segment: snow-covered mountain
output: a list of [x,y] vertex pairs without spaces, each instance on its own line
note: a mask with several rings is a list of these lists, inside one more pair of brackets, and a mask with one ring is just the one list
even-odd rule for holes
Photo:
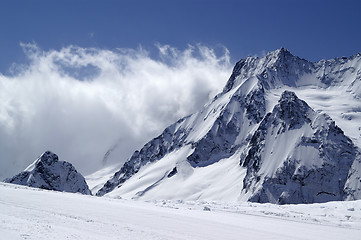
[[248,149],[241,157],[241,165],[247,169],[242,192],[250,201],[261,202],[294,203],[303,203],[322,202],[346,199],[349,194],[346,190],[346,182],[352,163],[360,160],[356,148],[350,139],[344,135],[343,131],[325,114],[318,114],[308,106],[306,102],[299,99],[293,92],[285,91],[271,113],[267,114],[250,140]]
[[83,176],[79,173],[76,170],[71,163],[63,161],[59,161],[58,156],[50,151],[46,151],[22,172],[11,178],[5,179],[4,182],[22,185],[50,190],[69,192],[74,193],[91,194],[87,184]]
[[214,200],[246,200],[258,202],[289,203],[308,203],[361,198],[361,159],[360,155],[361,141],[361,100],[361,54],[313,63],[295,56],[285,49],[281,48],[262,57],[248,57],[237,63],[223,91],[201,110],[176,122],[164,130],[162,134],[150,141],[142,148],[134,153],[129,159],[104,185],[97,193],[98,196],[108,195],[116,197],[152,199]]

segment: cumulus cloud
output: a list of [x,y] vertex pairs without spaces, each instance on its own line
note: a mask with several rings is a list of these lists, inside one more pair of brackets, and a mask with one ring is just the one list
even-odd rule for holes
[[211,98],[222,89],[231,72],[231,68],[228,50],[223,48],[223,54],[216,54],[215,50],[202,45],[189,46],[183,51],[167,45],[156,45],[158,56],[152,57],[149,52],[141,48],[135,49],[118,49],[112,50],[71,46],[56,50],[45,51],[33,44],[21,44],[29,61],[22,65],[16,64],[8,75],[0,74],[0,177],[8,177],[22,170],[40,154],[46,150],[51,150],[58,154],[62,160],[70,161],[83,173],[87,174],[101,167],[104,154],[112,147],[116,146],[117,153],[108,164],[124,161],[143,144],[158,134],[168,125],[182,117],[198,110]]

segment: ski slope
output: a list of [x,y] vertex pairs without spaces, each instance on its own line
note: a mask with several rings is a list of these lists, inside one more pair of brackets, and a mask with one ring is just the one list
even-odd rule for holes
[[0,239],[123,239],[208,239],[275,239],[279,240],[286,239],[345,239],[349,240],[361,238],[361,201],[339,202],[332,202],[321,204],[297,205],[280,205],[247,203],[194,202],[172,201],[166,201],[146,202],[90,196],[78,194],[48,191],[10,184],[0,183]]

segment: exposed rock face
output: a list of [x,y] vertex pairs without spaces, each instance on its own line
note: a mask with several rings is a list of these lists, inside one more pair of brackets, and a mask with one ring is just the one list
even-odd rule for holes
[[176,148],[180,147],[184,141],[185,136],[184,130],[180,129],[177,129],[177,124],[183,123],[184,119],[181,119],[176,123],[165,129],[161,135],[155,138],[149,142],[139,151],[135,151],[131,157],[123,166],[119,171],[115,173],[113,177],[109,180],[106,183],[96,194],[98,196],[102,196],[121,184],[138,172],[141,167],[150,162],[153,162],[162,158],[168,153]]
[[[182,119],[165,129],[163,133],[146,144],[140,151],[136,151],[123,166],[97,193],[98,197],[109,194],[129,197],[186,199],[193,200],[206,199],[235,200],[239,199],[258,202],[289,203],[307,203],[351,199],[361,199],[361,132],[358,120],[361,116],[361,54],[346,58],[341,58],[313,63],[293,55],[288,50],[281,48],[262,57],[247,57],[236,64],[224,90],[200,111]],[[338,100],[328,103],[335,96],[329,93],[341,94],[349,103]],[[311,107],[302,97],[308,97],[316,108]],[[298,93],[304,94],[299,99]],[[172,191],[176,185],[177,191]]]
[[247,136],[244,132],[242,134],[241,131],[259,123],[265,115],[265,107],[264,90],[262,85],[256,85],[253,89],[249,90],[248,94],[243,94],[241,90],[234,93],[228,104],[223,109],[210,130],[206,135],[197,142],[193,143],[194,151],[187,159],[193,167],[201,166],[202,167],[212,164],[223,158],[231,157],[240,146]]
[[305,203],[322,202],[345,199],[347,194],[344,190],[350,167],[357,158],[357,150],[351,140],[345,136],[342,130],[336,126],[329,116],[316,113],[305,102],[301,100],[292,92],[285,91],[272,112],[265,117],[250,141],[250,148],[246,157],[241,159],[241,165],[247,168],[247,174],[244,180],[243,193],[249,195],[249,200],[257,202],[270,202],[283,204],[288,203]]
[[83,176],[79,173],[76,170],[72,165],[73,164],[63,161],[59,161],[58,156],[50,151],[46,151],[22,172],[15,176],[11,178],[5,180],[5,182],[50,190],[69,192],[74,193],[91,194],[87,184]]
[[[139,171],[141,167],[149,163],[159,160],[169,153],[180,148],[191,145],[193,150],[191,154],[186,158],[192,167],[204,167],[212,164],[223,158],[232,156],[249,134],[245,130],[261,121],[265,112],[265,106],[264,91],[262,85],[251,83],[237,90],[231,97],[230,101],[220,104],[215,101],[206,109],[198,114],[185,117],[174,124],[165,129],[161,135],[148,142],[140,151],[136,151],[131,157],[123,166],[95,195],[102,196],[119,186]],[[204,124],[210,126],[204,130]],[[220,111],[216,111],[213,107],[217,107]]]

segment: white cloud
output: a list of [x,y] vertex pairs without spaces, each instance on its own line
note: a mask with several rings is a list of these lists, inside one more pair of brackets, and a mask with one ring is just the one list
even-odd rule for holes
[[84,174],[101,167],[102,158],[106,151],[119,140],[119,148],[118,161],[125,161],[137,148],[161,132],[165,127],[178,119],[199,109],[212,97],[222,89],[231,72],[228,52],[225,48],[223,56],[217,56],[214,50],[202,45],[190,46],[182,51],[167,45],[157,45],[159,56],[152,58],[148,52],[143,49],[121,49],[111,50],[70,46],[57,50],[44,51],[34,44],[21,44],[30,62],[26,65],[14,65],[12,76],[0,75],[0,177],[8,177],[22,170],[45,150],[51,150],[58,154],[62,160],[70,161]]

